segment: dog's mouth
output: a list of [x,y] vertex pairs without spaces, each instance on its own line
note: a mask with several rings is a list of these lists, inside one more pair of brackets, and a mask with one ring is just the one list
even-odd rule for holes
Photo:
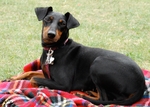
[[43,43],[49,44],[54,43],[56,43],[58,40],[54,38],[54,39],[47,38],[43,38]]

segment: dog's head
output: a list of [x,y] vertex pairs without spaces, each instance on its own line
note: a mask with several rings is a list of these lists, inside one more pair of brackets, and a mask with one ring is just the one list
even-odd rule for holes
[[63,15],[63,14],[57,12],[53,12],[53,8],[51,7],[37,7],[36,9],[35,7],[35,12],[39,21],[43,20],[42,36],[42,45],[45,47],[51,47],[63,44],[68,37],[69,35],[69,29],[74,28],[79,26],[79,22],[68,12]]

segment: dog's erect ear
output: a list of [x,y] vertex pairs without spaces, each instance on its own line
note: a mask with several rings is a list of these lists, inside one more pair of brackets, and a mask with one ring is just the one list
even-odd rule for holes
[[52,12],[53,10],[53,8],[51,7],[37,7],[36,9],[35,7],[35,12],[39,21],[43,20],[48,13],[48,12]]
[[80,25],[78,21],[77,22],[77,18],[76,20],[68,11],[65,15],[67,19],[66,18],[67,24],[67,28],[69,29],[77,27]]

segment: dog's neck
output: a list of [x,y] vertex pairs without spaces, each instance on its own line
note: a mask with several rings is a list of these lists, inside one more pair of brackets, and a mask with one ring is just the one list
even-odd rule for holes
[[55,50],[66,45],[68,41],[68,37],[61,46],[56,46],[58,45],[54,46],[43,46],[43,49],[47,51],[50,49]]
[[[43,50],[46,51],[47,59],[46,57],[45,64],[44,63],[45,67],[44,69],[47,70],[45,72],[49,71],[49,69],[46,69],[50,67],[47,65],[53,65],[54,63],[55,58],[53,56],[54,49],[55,50],[61,47],[43,47]],[[67,43],[68,41],[68,37],[63,44],[64,47]],[[47,67],[46,68],[46,66],[47,66]]]

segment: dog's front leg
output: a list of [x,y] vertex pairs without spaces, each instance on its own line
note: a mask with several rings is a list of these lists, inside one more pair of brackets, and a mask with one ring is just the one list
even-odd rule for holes
[[11,77],[10,80],[21,80],[25,79],[29,80],[33,77],[37,77],[44,78],[43,72],[39,71],[33,72],[35,71],[28,71],[30,72],[26,72],[22,74],[20,74],[16,76]]
[[[63,79],[61,82],[61,79],[59,83],[50,79],[42,78],[35,78],[37,77],[33,78],[34,80],[35,82],[36,80],[37,85],[40,86],[45,86],[51,89],[55,89],[59,90],[70,91],[71,86],[72,85],[68,83],[70,82],[66,82],[64,83]],[[68,79],[68,81],[69,81],[69,80]]]

